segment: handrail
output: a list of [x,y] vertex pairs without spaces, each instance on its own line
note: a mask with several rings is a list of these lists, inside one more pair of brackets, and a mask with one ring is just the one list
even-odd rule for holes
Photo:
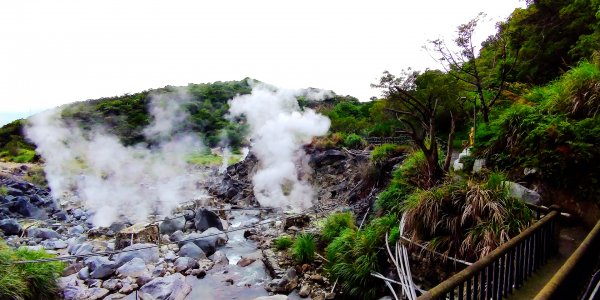
[[446,298],[449,294],[450,300],[454,298],[455,290],[458,286],[458,295],[461,300],[466,291],[467,299],[471,299],[471,295],[474,295],[473,299],[480,298],[500,298],[519,286],[538,267],[547,260],[549,253],[548,245],[554,242],[555,226],[554,222],[560,214],[557,210],[552,210],[541,219],[514,237],[468,267],[439,284],[418,298],[422,300]]
[[563,297],[568,295],[573,296],[573,294],[578,292],[578,288],[572,289],[571,283],[579,281],[586,276],[585,272],[576,272],[582,263],[590,263],[585,259],[588,257],[593,259],[597,259],[598,251],[600,248],[600,221],[598,221],[594,227],[575,251],[535,297],[534,300],[557,299],[566,299]]

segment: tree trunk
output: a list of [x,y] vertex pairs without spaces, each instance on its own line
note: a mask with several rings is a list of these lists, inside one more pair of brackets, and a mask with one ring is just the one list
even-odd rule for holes
[[448,136],[448,140],[447,145],[445,162],[444,163],[443,170],[444,172],[448,172],[449,170],[452,158],[452,146],[454,138],[455,128],[455,121],[451,113],[451,125],[450,132]]

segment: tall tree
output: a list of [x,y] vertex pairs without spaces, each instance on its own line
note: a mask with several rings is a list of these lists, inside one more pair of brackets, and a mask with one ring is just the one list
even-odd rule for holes
[[[372,85],[373,87],[380,88],[388,104],[385,109],[393,114],[400,121],[403,126],[398,132],[410,136],[416,146],[424,153],[427,162],[428,178],[428,187],[432,186],[443,177],[444,171],[448,171],[449,163],[439,164],[439,145],[437,139],[439,118],[442,113],[450,112],[451,120],[448,144],[451,145],[454,132],[455,114],[461,110],[456,109],[458,94],[458,86],[455,79],[438,70],[429,70],[422,73],[408,70],[398,77],[387,71],[384,72],[378,83]],[[451,152],[446,154],[451,155]]]
[[431,40],[432,50],[439,55],[438,60],[448,74],[470,86],[470,90],[475,93],[479,103],[479,108],[485,123],[489,123],[489,111],[496,103],[505,87],[507,77],[517,62],[519,49],[512,53],[509,49],[507,36],[502,24],[498,24],[499,30],[497,34],[488,38],[483,44],[485,50],[488,57],[484,59],[478,59],[478,54],[473,43],[473,35],[479,22],[484,15],[480,13],[477,17],[458,27],[458,35],[454,41],[458,50],[453,50],[443,39]]

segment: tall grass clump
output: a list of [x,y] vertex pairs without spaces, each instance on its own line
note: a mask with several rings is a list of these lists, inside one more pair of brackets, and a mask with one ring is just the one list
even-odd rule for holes
[[370,158],[373,164],[378,165],[382,165],[388,159],[401,154],[405,151],[405,147],[399,145],[393,144],[382,144],[382,145],[375,147],[371,153],[371,157]]
[[53,299],[58,299],[58,291],[57,280],[64,268],[64,264],[60,262],[35,263],[25,264],[11,264],[12,262],[20,260],[30,260],[53,257],[42,249],[34,251],[23,248],[14,250],[2,243],[0,245],[0,299],[32,300]]
[[294,243],[292,239],[291,238],[287,236],[283,236],[283,237],[276,238],[273,242],[276,249],[282,251],[280,250],[285,250],[289,248]]
[[367,144],[366,140],[359,135],[353,133],[346,136],[345,136],[343,141],[344,145],[345,146],[352,149],[358,149],[367,146]]
[[326,247],[326,254],[328,261],[327,270],[330,274],[331,278],[338,280],[345,293],[356,299],[376,299],[382,296],[384,289],[380,280],[371,276],[371,272],[378,272],[382,270],[382,266],[386,263],[386,255],[379,249],[384,245],[386,232],[390,231],[393,227],[397,227],[398,221],[395,217],[389,216],[373,219],[363,230],[357,230],[353,228],[347,228]]
[[295,260],[299,263],[308,263],[313,261],[315,256],[316,246],[315,240],[312,234],[308,233],[302,233],[297,236],[292,246],[292,254]]
[[324,242],[330,242],[337,237],[346,229],[355,229],[356,227],[353,214],[350,212],[341,212],[339,213],[335,213],[331,215],[326,218],[324,226],[321,231],[321,236]]

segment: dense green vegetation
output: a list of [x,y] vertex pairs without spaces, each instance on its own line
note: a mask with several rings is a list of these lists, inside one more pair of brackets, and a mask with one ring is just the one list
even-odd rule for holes
[[53,257],[43,250],[34,251],[23,248],[15,250],[8,247],[2,242],[0,245],[0,299],[21,299],[25,300],[29,299],[33,300],[58,299],[58,288],[56,280],[62,272],[64,264],[60,262],[54,262],[30,264],[12,264],[14,261],[39,259]]
[[316,243],[315,239],[311,233],[302,233],[297,235],[292,246],[292,254],[295,260],[299,263],[308,263],[313,261],[315,256],[316,247]]
[[23,134],[23,126],[24,120],[16,120],[0,128],[0,159],[22,163],[29,162],[36,160],[37,158],[34,151],[35,147],[26,141]]

